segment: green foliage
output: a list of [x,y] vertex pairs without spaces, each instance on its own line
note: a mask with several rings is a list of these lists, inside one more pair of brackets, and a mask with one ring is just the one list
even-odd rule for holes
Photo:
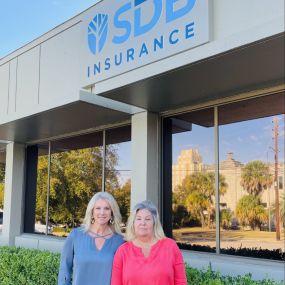
[[[92,148],[74,150],[56,153],[52,154],[51,161],[50,191],[49,206],[49,221],[58,225],[62,224],[72,228],[77,226],[81,223],[85,213],[87,205],[93,195],[102,189],[102,147],[94,147]],[[113,194],[119,205],[124,222],[126,222],[130,209],[130,199],[131,183],[129,179],[121,188],[118,181],[119,175],[115,168],[118,163],[118,158],[116,145],[108,145],[106,149],[105,174],[105,190]],[[48,156],[40,156],[38,160],[37,190],[36,211],[36,220],[45,225],[48,172]]]
[[[87,204],[93,195],[102,189],[102,149],[98,147],[75,150],[52,154],[51,167],[49,210],[49,218],[51,222],[58,224],[66,224],[70,227],[74,227],[80,224],[85,214]],[[46,210],[47,182],[48,174],[47,172],[48,160],[47,156],[40,156],[38,162],[37,196],[36,207],[36,220],[45,223]],[[117,162],[117,156],[109,146],[108,159],[106,165],[108,172],[106,179],[106,189],[118,188],[118,181],[114,168]]]
[[120,208],[120,210],[122,217],[122,222],[125,223],[127,222],[128,217],[130,213],[130,203],[131,185],[131,181],[130,179],[126,181],[126,183],[121,187],[123,188],[114,189],[114,188],[110,190],[110,193],[113,195],[117,202]]
[[[203,228],[206,226],[210,227],[214,220],[215,209],[214,205],[215,195],[215,174],[212,172],[199,172],[186,176],[181,185],[176,188],[174,192],[174,207],[178,205],[183,205],[188,211],[193,219],[199,220]],[[220,195],[225,195],[228,186],[223,175],[220,175]]]
[[4,163],[0,163],[0,183],[4,183],[5,177],[5,164]]
[[3,210],[4,204],[4,184],[2,183],[0,183],[0,208],[2,208]]
[[[43,251],[11,247],[0,247],[0,285],[56,285],[59,268],[60,254]],[[210,266],[205,270],[194,269],[186,265],[186,271],[188,284],[203,285],[280,285],[284,283],[280,282],[280,283],[267,279],[256,281],[252,280],[251,275],[247,274],[243,276],[237,276],[233,277],[229,276],[223,276],[218,272],[214,271]]]
[[203,285],[282,285],[283,283],[282,282],[278,282],[268,279],[259,280],[257,281],[252,279],[251,274],[249,273],[243,276],[223,276],[218,272],[213,270],[211,266],[211,265],[205,270],[201,270],[192,268],[188,266],[186,266],[186,271],[188,284]]
[[245,195],[239,200],[237,204],[236,211],[237,218],[238,218],[240,223],[243,227],[248,226],[249,226],[254,230],[257,228],[261,229],[262,224],[267,222],[268,218],[267,212],[266,211],[263,205],[261,205],[260,198],[253,195]]
[[281,285],[282,283],[283,282],[278,282],[268,279],[259,280],[257,281],[252,279],[251,274],[249,273],[243,276],[238,275],[238,276],[231,277],[233,276],[223,276],[218,272],[213,270],[211,266],[211,265],[205,270],[201,270],[192,268],[186,265],[186,271],[188,284],[203,285]]
[[57,278],[59,267],[59,262],[60,256],[61,255],[49,252],[44,252],[37,250],[33,250],[20,248],[10,247],[0,247],[0,285],[48,285],[57,284]]
[[220,213],[221,215],[221,225],[223,228],[224,229],[229,229],[231,225],[231,222],[233,215],[232,211],[229,209],[222,209]]
[[242,169],[241,182],[241,186],[250,194],[255,196],[259,196],[263,191],[264,189],[268,189],[272,184],[273,180],[272,176],[269,171],[269,167],[264,163],[262,161],[256,160],[257,161],[252,161],[246,164],[246,166]]
[[191,221],[190,220],[191,217],[185,206],[181,205],[174,205],[173,210],[172,219],[173,227],[176,228],[180,228],[184,226]]

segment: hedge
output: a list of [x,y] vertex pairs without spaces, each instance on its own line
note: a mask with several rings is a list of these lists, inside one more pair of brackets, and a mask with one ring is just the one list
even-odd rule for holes
[[[232,247],[228,248],[221,248],[220,251],[223,254],[239,256],[250,257],[267,259],[285,261],[285,252],[280,249],[276,249],[272,250],[259,248],[255,247],[256,248],[247,248],[243,247],[235,248]],[[180,249],[191,250],[203,252],[210,252],[215,253],[217,248],[208,246],[187,243],[177,243]]]
[[57,284],[57,278],[59,265],[60,255],[51,252],[27,249],[22,248],[10,247],[0,247],[0,285],[50,285]]
[[278,282],[268,279],[258,280],[253,280],[251,274],[249,273],[243,276],[238,275],[233,277],[231,276],[223,276],[218,272],[212,270],[210,265],[207,270],[202,270],[196,269],[186,266],[186,272],[187,276],[188,284],[196,285],[283,285],[283,282]]
[[[56,285],[59,266],[60,254],[43,251],[11,247],[0,247],[0,285]],[[242,276],[237,276],[233,277],[227,276],[223,276],[219,273],[215,271],[214,272],[210,266],[207,270],[200,270],[192,268],[186,265],[186,269],[188,284],[203,285],[263,285],[282,285],[282,282],[279,283],[268,279],[257,281],[252,280],[251,275],[249,274]]]

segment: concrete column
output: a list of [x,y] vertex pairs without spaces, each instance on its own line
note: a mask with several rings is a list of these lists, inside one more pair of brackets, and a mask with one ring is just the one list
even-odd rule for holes
[[160,207],[159,186],[160,181],[159,174],[159,169],[160,161],[159,157],[160,151],[159,152],[160,138],[160,127],[158,114],[146,112],[142,112],[132,116],[132,167],[131,208],[137,203],[147,199],[152,201],[158,208]]
[[23,221],[23,212],[24,186],[24,175],[25,153],[25,146],[20,144],[13,143],[9,143],[6,148],[6,159],[5,182],[4,205],[3,230],[1,238],[1,244],[6,245],[15,245],[15,237],[22,233]]

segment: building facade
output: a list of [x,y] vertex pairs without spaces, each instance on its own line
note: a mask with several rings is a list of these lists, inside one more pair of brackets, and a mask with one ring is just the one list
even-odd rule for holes
[[[63,167],[66,156],[75,163],[87,162],[85,149],[101,167],[92,168],[94,180],[88,182],[85,174],[69,186],[70,192],[81,187],[76,181],[85,181],[87,197],[93,189],[107,191],[115,185],[112,171],[126,171],[113,169],[108,162],[108,146],[129,142],[130,148],[124,153],[130,157],[130,206],[144,199],[151,199],[159,208],[166,235],[172,236],[172,188],[181,182],[183,170],[202,171],[206,165],[214,170],[216,194],[219,194],[218,171],[226,176],[232,190],[225,197],[216,195],[216,205],[224,203],[233,208],[242,192],[239,184],[241,164],[231,156],[219,160],[219,152],[223,147],[223,137],[228,127],[234,130],[227,133],[227,141],[239,141],[237,125],[244,130],[249,121],[267,127],[261,119],[279,117],[280,134],[284,125],[285,102],[284,61],[284,0],[277,0],[273,3],[265,0],[241,1],[228,0],[210,1],[135,1],[133,5],[128,2],[105,0],[99,2],[80,14],[10,54],[0,59],[0,160],[5,166],[5,173],[3,229],[0,235],[0,244],[22,246],[59,251],[65,239],[48,235],[49,221],[60,221],[55,212],[63,203],[56,189],[62,189],[62,181],[58,176]],[[193,144],[205,144],[206,155],[186,146],[175,166],[173,153],[181,135],[189,133]],[[40,215],[46,227],[46,235],[35,234],[35,224]],[[284,178],[284,144],[280,135],[280,160]],[[220,247],[219,225],[217,226],[216,239],[217,253]],[[40,174],[43,179],[46,183],[39,184]],[[247,150],[248,144],[244,144],[243,149]],[[248,155],[254,152],[248,148]],[[71,159],[76,153],[77,159]]]

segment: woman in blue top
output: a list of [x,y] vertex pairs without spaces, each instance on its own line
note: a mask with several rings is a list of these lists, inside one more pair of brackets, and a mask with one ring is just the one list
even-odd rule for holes
[[120,231],[121,215],[118,205],[112,195],[106,192],[98,192],[93,196],[88,205],[82,227],[73,230],[66,239],[61,256],[60,267],[58,281],[58,285],[110,285],[113,257],[118,247],[124,242]]

